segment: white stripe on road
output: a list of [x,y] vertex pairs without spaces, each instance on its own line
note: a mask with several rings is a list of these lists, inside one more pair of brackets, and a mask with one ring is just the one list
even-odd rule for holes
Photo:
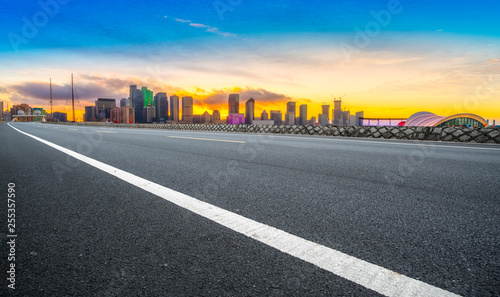
[[110,133],[115,134],[118,132],[107,131],[97,130],[93,132],[106,133]]
[[172,136],[168,136],[166,137],[173,138],[189,139],[196,140],[214,141],[224,142],[241,143],[247,143],[244,141],[226,140],[216,139],[198,138],[190,137]]
[[458,296],[450,292],[400,274],[341,252],[299,237],[259,222],[247,218],[173,190],[83,155],[60,146],[22,131],[8,124],[11,127],[17,131],[94,167],[157,196],[215,222],[276,249],[310,263],[335,274],[386,296]]

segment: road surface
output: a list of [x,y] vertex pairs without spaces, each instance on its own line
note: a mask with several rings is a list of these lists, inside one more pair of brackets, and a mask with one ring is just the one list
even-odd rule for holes
[[[0,123],[0,150],[2,190],[7,198],[8,183],[16,183],[16,264],[15,290],[8,288],[7,199],[1,203],[3,228],[2,263],[2,291],[19,296],[200,296],[346,296],[409,295],[412,291],[468,296],[498,296],[500,285],[500,145],[489,145],[281,135],[87,127],[30,123]],[[65,149],[78,153],[71,157]]]

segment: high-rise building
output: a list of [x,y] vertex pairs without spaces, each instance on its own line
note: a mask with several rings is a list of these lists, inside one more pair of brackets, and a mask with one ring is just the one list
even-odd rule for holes
[[364,111],[359,111],[361,112],[356,112],[355,115],[355,121],[354,125],[359,126],[361,126],[361,120],[364,116]]
[[333,124],[337,125],[344,124],[341,122],[343,122],[341,118],[342,116],[341,104],[341,100],[339,99],[335,99],[337,100],[334,100],[333,120]]
[[219,110],[214,110],[212,116],[212,123],[214,123],[215,125],[216,121],[220,121],[220,114]]
[[135,116],[135,123],[143,123],[144,121],[143,113],[144,107],[144,94],[141,90],[135,89],[133,92],[132,99]]
[[316,117],[312,116],[314,117],[311,117],[310,121],[309,121],[311,125],[315,125],[317,122],[317,121]]
[[131,107],[131,103],[130,102],[131,100],[127,98],[122,98],[120,101],[120,107]]
[[156,109],[153,105],[149,105],[143,108],[143,122],[148,123],[152,123],[156,118]]
[[182,121],[188,123],[192,123],[193,121],[193,98],[189,96],[187,97],[182,97]]
[[296,114],[296,102],[292,101],[288,101],[290,102],[287,102],[287,113],[292,113]]
[[245,117],[245,124],[253,124],[254,116],[254,110],[255,100],[252,98],[251,98],[246,102]]
[[231,94],[229,95],[228,104],[228,112],[229,114],[234,113],[236,114],[239,113],[239,94]]
[[212,122],[212,117],[206,110],[202,115],[202,117],[201,122],[207,124]]
[[59,122],[67,122],[67,113],[54,112],[53,115],[53,117],[54,121]]
[[175,95],[171,96],[170,97],[170,117],[169,119],[175,122],[179,122],[179,97]]
[[156,109],[156,117],[159,118],[168,119],[168,103],[167,94],[164,92],[158,92],[154,97],[154,105]]
[[119,108],[115,108],[111,110],[111,121],[115,123],[125,123],[130,124],[134,123],[134,119],[135,115],[134,112],[134,108],[130,107],[121,107]]
[[228,117],[228,124],[244,124],[245,122],[245,116],[244,114],[236,113],[230,113]]
[[[330,105],[322,105],[322,114],[326,116],[322,118],[324,122],[326,118],[326,122],[328,125],[329,121],[329,111]],[[320,121],[320,123],[321,123],[320,119],[318,116],[318,121]],[[324,125],[324,124],[320,124],[323,125]]]
[[261,114],[261,120],[269,120],[269,116],[267,112],[266,111],[265,109]]
[[273,120],[275,125],[282,125],[283,121],[283,117],[282,116],[281,111],[277,110],[271,110],[270,113],[270,119]]
[[308,124],[307,121],[307,105],[305,104],[301,104],[299,108],[299,125],[304,125]]
[[96,113],[96,117],[98,121],[102,121],[105,120],[110,119],[110,113],[113,108],[116,108],[116,101],[115,99],[103,98],[98,98],[95,102]]
[[135,85],[130,85],[129,100],[130,100],[131,106],[135,106],[134,97],[134,93],[137,89],[137,86]]
[[95,122],[96,120],[96,107],[94,106],[85,106],[85,110],[84,119],[85,122]]
[[318,121],[320,124],[321,125],[328,125],[329,123],[328,115],[326,114],[319,114],[318,117]]
[[295,125],[295,113],[291,112],[287,112],[289,113],[285,114],[285,125]]
[[153,96],[153,92],[146,87],[142,87],[141,90],[142,94],[143,92],[144,100],[144,107],[150,106],[154,106]]

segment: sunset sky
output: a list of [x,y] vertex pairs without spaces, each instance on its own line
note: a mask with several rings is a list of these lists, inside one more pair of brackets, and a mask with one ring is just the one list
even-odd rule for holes
[[55,110],[69,113],[68,89],[71,73],[75,74],[75,83],[78,94],[77,119],[81,119],[84,106],[93,105],[97,97],[121,99],[128,96],[129,85],[147,86],[151,90],[179,96],[190,95],[195,99],[195,113],[217,109],[227,116],[227,100],[230,93],[240,93],[240,111],[244,111],[244,102],[251,97],[255,98],[257,116],[264,109],[286,110],[286,101],[309,104],[309,117],[318,115],[322,104],[333,104],[333,98],[346,94],[341,104],[352,112],[365,110],[365,117],[407,117],[417,111],[430,111],[442,116],[465,112],[475,113],[487,119],[500,121],[500,1],[430,1],[426,0],[376,1],[260,1],[238,0],[180,1],[118,1],[42,0],[38,1],[3,1],[0,5],[0,22],[2,30],[0,41],[0,100],[10,105],[24,103],[49,110],[49,77],[53,82]]

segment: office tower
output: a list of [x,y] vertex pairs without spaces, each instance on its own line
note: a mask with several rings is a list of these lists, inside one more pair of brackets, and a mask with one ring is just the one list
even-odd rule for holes
[[53,115],[53,119],[57,122],[67,122],[67,113],[54,112]]
[[156,119],[156,109],[153,105],[149,105],[143,108],[143,122],[146,123],[151,123],[155,121]]
[[98,98],[95,102],[96,114],[96,118],[100,121],[105,120],[110,118],[110,113],[112,109],[116,107],[116,101],[115,99],[103,98]]
[[132,102],[134,103],[133,108],[134,106],[135,119],[135,123],[143,123],[144,121],[143,111],[144,109],[144,94],[141,90],[135,89],[133,94],[132,97],[133,98]]
[[137,86],[135,85],[130,85],[129,99],[131,104],[131,106],[135,106],[135,103],[133,97],[134,99],[134,93],[137,89]]
[[275,125],[281,125],[283,123],[283,119],[282,116],[281,111],[277,110],[271,110],[270,113],[270,119],[273,120]]
[[84,119],[85,122],[92,122],[96,121],[96,107],[94,106],[85,106],[85,110]]
[[264,110],[261,114],[261,120],[269,120],[269,116],[268,113]]
[[254,108],[255,100],[252,98],[251,98],[246,102],[245,117],[245,124],[253,124],[254,116]]
[[319,114],[318,117],[318,121],[320,124],[321,125],[328,125],[329,123],[328,114]]
[[179,122],[179,97],[175,95],[171,96],[170,97],[170,120],[174,121],[175,122]]
[[[322,119],[324,120],[326,118],[327,125],[329,122],[329,111],[330,105],[322,105],[322,114],[326,116]],[[318,119],[319,120],[320,120],[319,116]]]
[[307,125],[307,105],[305,104],[301,104],[299,108],[299,125]]
[[286,114],[285,115],[285,125],[295,125],[295,113],[290,112]]
[[355,115],[356,119],[355,124],[357,126],[361,126],[361,122],[364,116],[364,111],[359,111],[361,112],[356,112]]
[[130,107],[130,100],[126,98],[122,98],[120,101],[120,107]]
[[169,119],[168,118],[168,103],[167,94],[164,92],[158,92],[154,97],[154,105],[156,109],[156,116],[158,119],[162,118],[165,120]]
[[134,123],[134,116],[135,118],[134,112],[134,108],[130,107],[122,107],[118,108],[115,108],[111,110],[111,118],[112,122],[117,123],[125,123],[130,124]]
[[315,125],[317,122],[316,116],[315,118],[314,116],[312,117],[311,118],[309,122],[311,125]]
[[201,122],[207,124],[211,123],[212,121],[212,115],[211,115],[206,111],[205,111],[202,116]]
[[219,110],[214,110],[212,116],[212,123],[214,123],[215,125],[216,121],[220,121],[220,114]]
[[231,94],[229,95],[228,104],[228,112],[229,114],[234,113],[236,114],[239,113],[239,94]]
[[182,97],[182,120],[183,122],[192,123],[193,121],[193,98],[191,97]]
[[341,118],[342,116],[341,104],[341,100],[339,98],[338,100],[334,100],[333,120],[333,124],[338,125],[342,124],[342,122],[343,122]]
[[245,116],[244,114],[236,113],[231,113],[233,114],[229,114],[228,119],[228,124],[244,124],[245,122]]
[[344,125],[349,125],[350,119],[350,111],[346,110],[348,111],[345,111],[341,112],[341,124]]
[[296,111],[296,102],[290,101],[288,102],[287,103],[287,113],[294,113],[295,115]]

